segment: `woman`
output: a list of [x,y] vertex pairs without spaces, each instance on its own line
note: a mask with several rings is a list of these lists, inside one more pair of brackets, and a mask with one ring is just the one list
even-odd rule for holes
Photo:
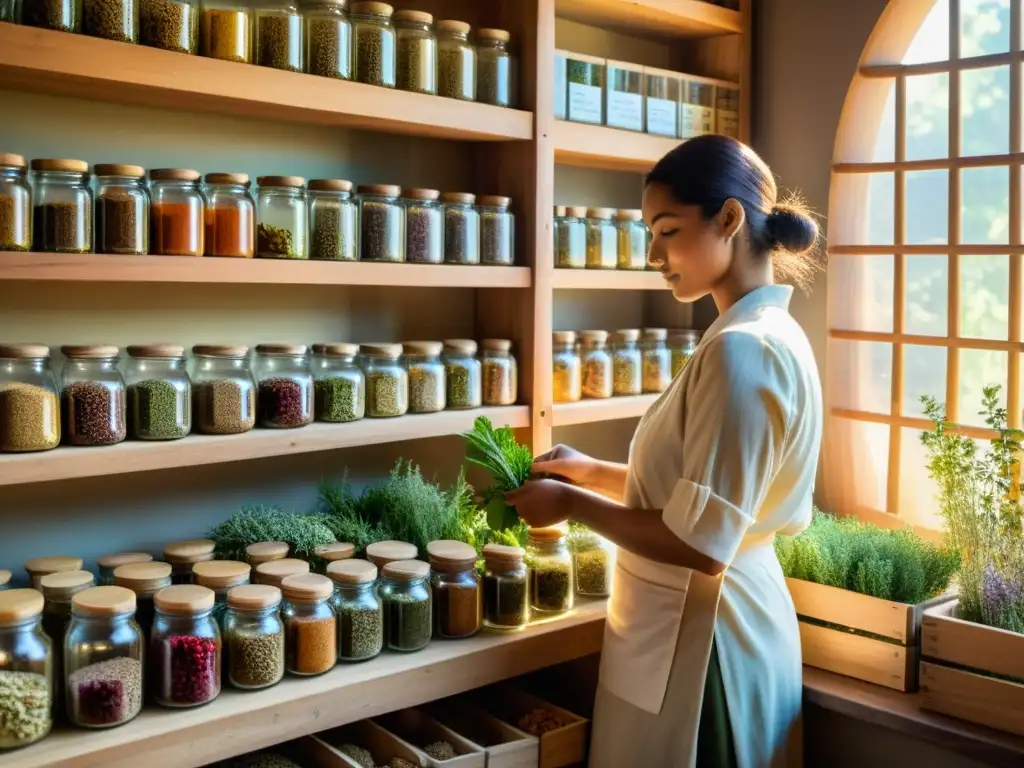
[[772,545],[776,534],[795,534],[808,525],[823,422],[820,384],[812,350],[802,329],[787,311],[792,288],[774,284],[777,277],[804,284],[815,266],[807,256],[819,237],[816,222],[796,204],[779,204],[772,172],[750,148],[727,137],[711,135],[689,140],[661,159],[646,180],[642,214],[653,235],[649,262],[660,270],[677,300],[690,303],[710,293],[720,315],[704,335],[694,356],[639,423],[626,465],[600,461],[562,445],[536,460],[534,470],[566,480],[533,480],[508,496],[530,526],[550,526],[568,517],[606,536],[619,547],[614,590],[609,604],[590,755],[591,768],[723,766],[758,767],[800,765],[802,674],[799,632],[793,605]]

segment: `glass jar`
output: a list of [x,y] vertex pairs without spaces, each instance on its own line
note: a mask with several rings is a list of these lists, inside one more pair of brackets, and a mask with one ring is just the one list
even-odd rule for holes
[[666,391],[672,379],[671,366],[671,357],[666,345],[667,330],[663,328],[648,328],[643,330],[642,355],[643,376],[642,387],[644,393],[656,394]]
[[555,241],[554,249],[555,253],[555,267],[560,268],[574,268],[581,269],[587,267],[587,250],[586,207],[576,207],[556,206],[554,227]]
[[135,620],[136,596],[131,590],[116,586],[101,586],[84,590],[72,597],[72,615],[63,646],[68,717],[75,726],[98,729],[118,726],[131,721],[141,710],[143,702],[143,648],[145,641],[139,626]]
[[574,582],[577,595],[592,597],[606,597],[610,595],[616,556],[616,550],[613,544],[603,537],[579,525],[568,534],[568,546],[572,554]]
[[104,555],[97,559],[98,573],[98,586],[108,586],[114,584],[114,571],[122,565],[151,562],[155,559],[151,554],[143,552],[124,552]]
[[253,258],[255,254],[255,206],[249,191],[249,177],[244,173],[208,173],[205,178],[205,257],[220,257]]
[[604,122],[605,59],[574,53],[567,53],[567,116],[569,121],[600,125]]
[[31,189],[26,176],[27,163],[23,156],[11,153],[0,152],[0,251],[17,251],[26,252],[32,249],[32,198]]
[[613,392],[612,359],[606,347],[608,332],[601,330],[580,331],[581,348],[580,353],[582,372],[582,397],[590,399],[602,399],[611,397]]
[[674,379],[696,351],[701,335],[701,331],[691,330],[680,330],[673,333],[668,340],[668,344],[671,361],[671,375]]
[[287,557],[265,562],[255,566],[254,583],[261,585],[280,587],[284,580],[290,576],[305,575],[310,573],[310,567],[307,561],[296,558]]
[[281,611],[286,631],[286,670],[293,675],[310,676],[323,674],[333,668],[337,662],[338,646],[336,616],[330,601],[334,593],[333,581],[323,575],[312,573],[287,577],[282,581],[281,588],[284,598]]
[[482,625],[483,606],[481,581],[475,567],[476,550],[470,545],[455,540],[438,540],[428,543],[427,549],[431,572],[431,585],[433,612],[433,635],[440,638],[455,639],[470,637],[478,632]]
[[135,44],[139,42],[139,0],[82,0],[82,19],[81,32],[86,35],[126,43]]
[[623,270],[645,270],[647,265],[647,240],[646,227],[642,220],[642,211],[637,209],[624,209],[616,211],[615,218],[617,249],[617,268]]
[[378,570],[376,566],[364,560],[352,559],[330,563],[327,567],[327,575],[334,582],[335,592],[332,601],[338,624],[338,656],[340,661],[347,662],[363,661],[377,657],[383,648],[383,609],[375,588]]
[[194,576],[193,569],[196,564],[213,560],[215,556],[215,542],[210,539],[197,539],[168,543],[163,550],[163,556],[165,561],[172,566],[172,580],[174,584],[189,584],[194,583]]
[[223,345],[195,345],[192,350],[194,361],[192,376],[194,428],[196,432],[206,434],[238,434],[251,430],[255,423],[256,401],[254,380],[248,360],[248,347]]
[[680,137],[686,139],[714,132],[715,128],[714,85],[697,80],[688,78],[682,81],[681,111],[680,118]]
[[669,71],[644,67],[645,87],[645,129],[647,133],[674,138],[679,138],[679,109],[681,80],[677,73]]
[[216,699],[220,692],[222,643],[220,630],[213,616],[215,597],[214,591],[204,586],[190,585],[178,585],[161,590],[154,599],[156,611],[149,643],[148,668],[150,672],[149,682],[154,687],[153,698],[158,705],[175,708],[188,708],[203,705]]
[[[21,7],[21,23],[28,26],[53,30],[76,33],[81,32],[82,20],[82,0],[22,0]],[[17,21],[17,13],[18,3],[14,2],[14,21]]]
[[172,566],[168,563],[155,561],[118,566],[114,572],[114,585],[129,589],[135,594],[136,602],[135,619],[143,633],[143,638],[149,638],[155,614],[154,597],[159,591],[172,585]]
[[354,57],[355,81],[390,88],[396,87],[396,36],[392,21],[393,7],[383,2],[356,2],[351,5],[351,15],[354,39]]
[[416,263],[441,264],[444,260],[444,221],[443,208],[438,201],[440,194],[439,190],[414,188],[402,190],[402,201],[405,207],[406,261]]
[[363,369],[366,380],[366,416],[373,418],[384,418],[404,415],[409,410],[409,374],[399,360],[403,348],[398,344],[364,344],[359,347]]
[[403,363],[408,373],[409,385],[409,413],[434,413],[445,410],[447,387],[446,380],[446,369],[441,360],[442,343],[430,341],[403,342]]
[[196,0],[140,0],[140,42],[147,46],[187,54],[197,54],[199,46],[199,25],[200,3]]
[[445,365],[447,385],[446,408],[451,409],[479,408],[482,401],[482,388],[481,363],[476,357],[478,346],[475,341],[464,339],[451,339],[444,342],[443,361]]
[[256,347],[254,370],[258,386],[258,403],[257,410],[260,426],[267,428],[293,428],[306,426],[313,421],[313,385],[311,368],[306,345],[270,344],[261,344]]
[[558,528],[529,529],[527,551],[529,571],[531,611],[542,616],[550,616],[563,613],[572,609],[574,600],[574,587],[572,558],[566,544],[566,532]]
[[125,381],[117,367],[119,360],[117,346],[92,345],[88,346],[65,346],[60,349],[66,358],[61,375],[61,385],[65,439],[70,445],[83,446],[111,445],[122,442],[126,435],[126,400]]
[[511,200],[508,196],[480,196],[478,203],[478,211],[480,219],[481,263],[485,265],[498,266],[510,266],[515,262],[514,247],[514,217],[509,208]]
[[576,347],[576,334],[571,331],[558,331],[553,333],[553,399],[554,403],[577,402],[582,398],[582,385],[581,362]]
[[517,388],[518,376],[516,358],[511,354],[512,342],[506,339],[485,339],[481,342],[482,392],[482,404],[486,406],[506,406],[515,404],[518,396]]
[[95,220],[96,226],[96,252],[106,254],[133,255],[143,255],[148,252],[150,195],[145,185],[145,171],[141,166],[113,164],[97,164],[94,169],[97,185]]
[[629,396],[640,395],[642,391],[642,365],[641,354],[638,344],[640,334],[639,330],[633,329],[617,330],[612,336],[613,392],[614,396]]
[[606,102],[606,124],[610,127],[640,132],[643,130],[643,68],[639,65],[610,60],[606,63],[607,77]]
[[252,11],[246,0],[213,0],[203,2],[200,17],[200,54],[205,57],[241,63],[252,63],[254,28]]
[[381,571],[388,563],[406,560],[415,560],[419,554],[416,545],[405,542],[389,540],[367,544],[366,551],[366,559]]
[[560,50],[555,50],[554,61],[553,89],[554,93],[553,106],[555,120],[565,120],[567,116],[568,87],[567,78],[567,52]]
[[[245,548],[246,559],[251,568],[255,569],[263,564],[287,558],[291,547],[287,542],[279,541],[266,541],[249,544]],[[301,569],[297,573],[308,572]],[[259,583],[258,575],[255,581]]]
[[469,193],[449,192],[441,196],[445,212],[445,262],[450,264],[473,265],[480,263],[480,216],[475,206],[476,196]]
[[716,94],[715,105],[715,132],[738,140],[740,132],[739,122],[740,112],[740,97],[738,89],[718,86],[714,89]]
[[93,245],[93,201],[88,164],[81,160],[58,159],[36,159],[31,162],[33,174],[33,238],[32,247],[34,251],[65,253],[91,253]]
[[468,23],[454,20],[442,20],[437,22],[438,52],[438,95],[473,102],[476,98],[476,51],[468,38],[471,28]]
[[191,400],[191,385],[185,363],[184,348],[178,345],[132,345],[127,348],[129,359],[126,375],[128,388],[129,422],[133,439],[146,440],[170,440],[184,438],[191,430],[192,407]]
[[185,169],[155,169],[150,172],[152,202],[150,216],[150,253],[154,255],[202,256],[204,252],[204,216],[205,202],[199,187],[200,174],[196,171]]
[[615,224],[612,220],[613,209],[607,208],[588,208],[587,212],[586,229],[586,269],[615,269],[617,265],[617,232]]
[[43,596],[31,589],[17,589],[0,592],[0,751],[20,748],[39,741],[49,734],[53,723],[53,673],[54,645],[41,628],[41,618],[44,606]]
[[354,557],[355,553],[355,544],[348,542],[333,542],[329,544],[318,546],[314,550],[316,558],[316,573],[324,573],[327,566],[334,562],[340,562]]
[[427,563],[417,560],[398,560],[383,566],[379,594],[384,610],[384,629],[386,645],[391,650],[405,652],[417,651],[427,646],[432,636],[432,597],[428,582],[430,567]]
[[350,181],[338,179],[315,179],[310,181],[308,187],[310,239],[310,258],[317,260],[354,261],[359,259],[358,242],[358,202],[351,196],[352,185]]
[[254,5],[255,27],[255,64],[286,71],[303,72],[303,19],[296,0],[260,0]]
[[314,344],[313,349],[314,413],[316,421],[335,423],[342,423],[362,419],[365,414],[366,392],[365,377],[355,360],[358,350],[358,344]]
[[526,551],[520,547],[490,543],[483,548],[485,567],[483,578],[483,622],[486,627],[501,630],[518,630],[526,627],[530,617],[530,603],[528,591],[528,572],[524,560]]
[[404,205],[400,198],[401,188],[394,185],[361,185],[357,188],[359,195],[361,228],[360,247],[361,259],[367,261],[404,262],[406,258],[405,249],[405,214]]
[[47,346],[31,344],[0,345],[0,452],[25,452],[49,450],[59,445],[61,437],[60,404],[56,379],[50,365],[50,350]]
[[227,605],[227,593],[236,586],[246,585],[250,582],[251,566],[243,562],[224,560],[212,560],[198,563],[193,566],[193,578],[195,584],[213,590],[215,598],[211,616],[222,630],[224,625],[224,617]]
[[393,14],[393,19],[397,42],[397,89],[433,95],[437,95],[438,43],[433,27],[433,16],[429,13],[412,10],[401,10]]
[[306,0],[301,7],[305,23],[306,52],[305,57],[306,72],[315,75],[344,80],[352,80],[352,26],[346,10],[347,0]]
[[512,107],[514,99],[513,60],[509,51],[510,34],[507,30],[485,28],[477,30],[477,69],[476,73],[477,89],[477,100],[484,103],[502,107]]
[[[74,595],[95,585],[94,576],[87,571],[78,570],[55,573],[42,577],[39,588],[45,600],[42,618],[42,629],[53,644],[54,650],[52,661],[53,699],[52,710],[54,717],[61,718],[66,704],[63,687],[63,653],[59,652],[62,647],[71,617],[71,605]],[[4,739],[0,725],[0,748],[2,748]],[[0,647],[0,657],[4,650]]]
[[257,198],[258,223],[256,233],[256,256],[260,258],[308,259],[307,238],[307,208],[304,189],[305,181],[302,177],[284,176],[263,176],[257,178],[258,187]]
[[42,578],[51,574],[82,570],[83,559],[72,556],[47,556],[29,559],[24,566],[33,589],[40,590]]
[[236,688],[251,690],[267,688],[276,684],[283,678],[285,669],[285,633],[280,611],[282,597],[280,589],[275,586],[253,584],[235,587],[228,592],[228,607],[225,613],[223,635],[226,652],[227,680]]

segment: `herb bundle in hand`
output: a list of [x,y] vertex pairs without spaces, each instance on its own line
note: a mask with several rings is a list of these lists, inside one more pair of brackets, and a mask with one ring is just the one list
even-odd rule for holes
[[511,429],[507,427],[495,429],[487,417],[480,417],[475,420],[473,430],[463,435],[467,441],[467,461],[483,468],[491,474],[495,482],[482,491],[489,526],[494,531],[504,531],[521,523],[513,506],[506,505],[504,494],[522,486],[531,475],[533,456],[530,449],[516,441]]

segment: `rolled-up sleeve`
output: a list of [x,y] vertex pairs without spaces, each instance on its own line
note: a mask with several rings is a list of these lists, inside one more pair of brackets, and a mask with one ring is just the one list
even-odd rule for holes
[[793,411],[793,376],[779,349],[770,342],[746,331],[727,331],[714,338],[694,361],[698,364],[688,385],[684,431],[682,473],[663,512],[663,521],[682,541],[715,561],[728,565],[733,559],[748,528],[754,521],[780,463]]

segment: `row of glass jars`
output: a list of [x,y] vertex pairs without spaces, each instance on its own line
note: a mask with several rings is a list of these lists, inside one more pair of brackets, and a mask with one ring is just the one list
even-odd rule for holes
[[588,208],[575,206],[555,206],[553,223],[555,264],[557,268],[643,270],[648,268],[647,256],[650,243],[650,233],[642,219],[642,212],[637,209]]

